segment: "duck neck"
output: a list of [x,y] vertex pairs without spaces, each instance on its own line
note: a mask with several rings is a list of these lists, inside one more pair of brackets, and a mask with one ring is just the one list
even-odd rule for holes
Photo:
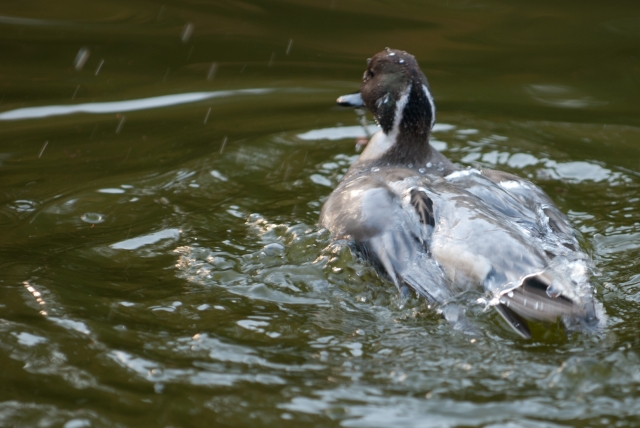
[[435,108],[432,97],[426,85],[418,78],[414,78],[398,101],[392,125],[383,130],[389,140],[393,142],[391,146],[379,159],[379,163],[383,164],[402,165],[407,166],[412,164],[417,165],[426,163],[431,154],[432,149],[429,143],[431,129],[435,120]]

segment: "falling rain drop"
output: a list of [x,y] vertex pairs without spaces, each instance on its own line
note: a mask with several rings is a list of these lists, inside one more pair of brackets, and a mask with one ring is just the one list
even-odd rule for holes
[[220,150],[220,154],[222,154],[227,142],[227,136],[225,136],[222,143]]
[[104,59],[101,59],[95,71],[95,75],[97,76],[101,69],[104,63]]
[[194,25],[191,23],[187,23],[182,31],[181,40],[183,43],[187,43],[191,37],[193,33],[194,29]]
[[35,298],[37,304],[43,307],[43,309],[38,312],[43,316],[47,316],[47,314],[46,310],[44,310],[46,303],[44,299],[43,298],[42,293],[37,290],[32,284],[27,281],[23,281],[23,285],[28,292]]
[[38,156],[38,158],[42,158],[41,157],[48,144],[48,140],[46,141],[45,141]]
[[293,44],[293,39],[290,39],[286,50],[286,55],[289,55],[290,52]]
[[126,121],[126,117],[123,115],[118,114],[118,115],[115,116],[120,119],[120,120],[116,129],[116,134],[119,134],[121,131]]
[[218,64],[215,62],[214,62],[210,65],[207,76],[207,80],[212,80],[215,76],[217,72],[218,68]]
[[83,67],[88,59],[90,54],[90,50],[85,47],[81,47],[83,48],[80,48],[75,58],[74,62],[74,66],[77,71],[80,71]]

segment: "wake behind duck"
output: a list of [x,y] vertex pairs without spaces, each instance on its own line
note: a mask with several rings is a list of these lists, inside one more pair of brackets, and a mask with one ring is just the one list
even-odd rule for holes
[[490,303],[519,335],[526,338],[532,337],[526,320],[552,322],[560,319],[569,331],[591,331],[600,329],[605,323],[605,315],[601,304],[595,300],[589,281],[590,259],[580,248],[568,219],[539,187],[512,174],[493,170],[459,169],[428,143],[435,120],[435,106],[427,80],[413,56],[403,51],[387,49],[370,58],[359,93],[338,98],[338,104],[355,107],[364,106],[372,112],[381,129],[370,141],[324,204],[319,223],[331,231],[333,239],[347,239],[357,253],[370,262],[402,292],[411,289],[434,304],[444,305],[464,291],[479,289],[486,293]]

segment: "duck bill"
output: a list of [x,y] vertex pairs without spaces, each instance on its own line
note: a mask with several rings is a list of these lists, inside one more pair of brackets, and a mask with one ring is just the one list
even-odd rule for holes
[[355,93],[349,94],[341,96],[337,99],[337,104],[341,106],[350,107],[364,107],[364,103],[361,96],[360,91]]

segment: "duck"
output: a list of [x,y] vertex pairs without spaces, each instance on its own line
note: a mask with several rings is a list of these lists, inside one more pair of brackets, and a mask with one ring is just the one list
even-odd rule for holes
[[359,92],[338,97],[337,105],[368,109],[380,127],[325,201],[320,214],[319,225],[329,230],[333,240],[345,241],[356,256],[374,266],[379,275],[391,281],[404,297],[413,291],[434,306],[457,329],[476,335],[476,329],[464,327],[465,307],[459,307],[460,296],[470,292],[480,293],[477,303],[484,303],[487,311],[495,310],[521,338],[532,338],[530,322],[548,325],[559,322],[567,332],[601,332],[607,319],[602,304],[595,299],[590,277],[593,267],[589,256],[582,250],[569,220],[542,189],[531,182],[508,172],[457,166],[429,144],[436,117],[436,108],[429,84],[415,57],[405,51],[387,48],[368,60]]

